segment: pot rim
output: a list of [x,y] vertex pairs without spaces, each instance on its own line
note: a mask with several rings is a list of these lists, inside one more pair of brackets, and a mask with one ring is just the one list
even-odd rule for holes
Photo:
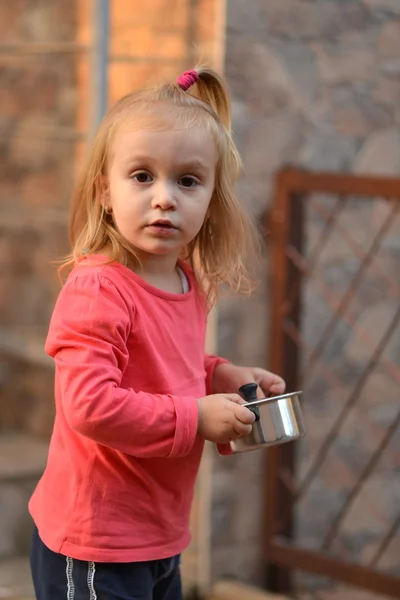
[[254,407],[259,406],[266,403],[275,402],[279,400],[286,399],[293,397],[296,397],[304,393],[300,390],[294,392],[282,394],[282,395],[275,396],[263,398],[258,399],[254,401],[245,404],[242,406],[249,407]]

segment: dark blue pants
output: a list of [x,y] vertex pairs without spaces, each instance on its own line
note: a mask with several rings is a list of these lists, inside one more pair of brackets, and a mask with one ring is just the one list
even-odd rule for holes
[[31,553],[31,567],[36,596],[36,600],[182,600],[180,573],[179,565],[181,557],[177,556],[171,558],[146,562],[112,563],[88,562],[70,558],[54,552],[47,548],[41,540],[35,527],[33,534]]

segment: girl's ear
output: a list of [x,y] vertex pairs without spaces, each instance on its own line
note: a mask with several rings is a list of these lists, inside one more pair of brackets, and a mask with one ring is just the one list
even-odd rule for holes
[[100,175],[99,180],[99,194],[98,198],[100,203],[103,207],[105,209],[111,208],[111,200],[109,190],[109,185],[108,178],[104,175]]

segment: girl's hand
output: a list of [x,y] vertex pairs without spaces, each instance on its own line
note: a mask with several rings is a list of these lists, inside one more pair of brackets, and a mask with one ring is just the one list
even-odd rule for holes
[[285,390],[285,381],[279,376],[261,368],[237,366],[229,363],[224,363],[215,367],[213,378],[213,391],[216,393],[223,393],[236,392],[243,385],[249,383],[258,383],[257,397],[262,398],[270,394],[277,395],[283,394]]
[[250,434],[255,418],[254,414],[248,409],[243,406],[244,400],[237,394],[216,394],[203,397],[198,400],[199,413],[198,420],[198,434],[205,439],[215,443],[227,443],[240,437]]

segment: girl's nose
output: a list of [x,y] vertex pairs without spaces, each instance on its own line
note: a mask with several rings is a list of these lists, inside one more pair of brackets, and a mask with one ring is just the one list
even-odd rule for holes
[[160,182],[154,190],[154,194],[152,204],[153,208],[158,208],[162,210],[176,210],[176,200],[174,191],[173,186]]

